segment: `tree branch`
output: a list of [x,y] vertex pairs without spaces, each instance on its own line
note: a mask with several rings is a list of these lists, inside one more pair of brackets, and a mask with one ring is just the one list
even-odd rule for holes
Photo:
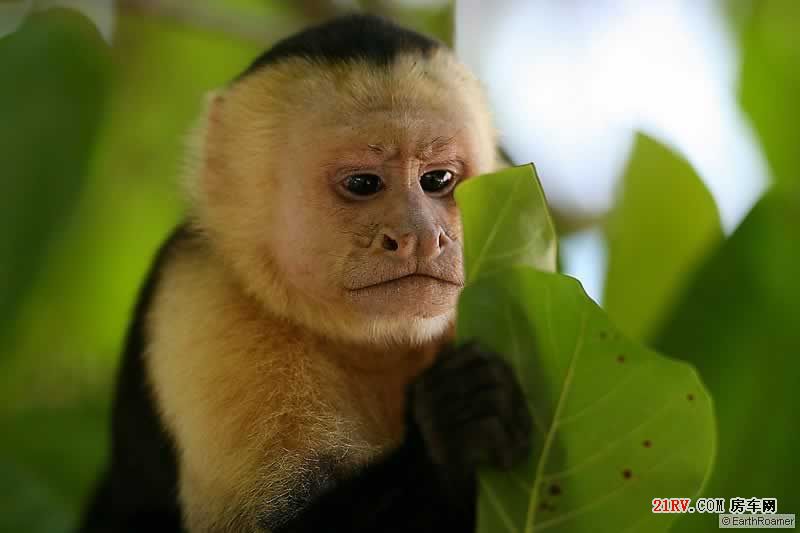
[[[305,6],[305,2],[298,2],[299,13],[297,17],[275,16],[252,17],[239,14],[220,6],[218,2],[205,0],[117,0],[121,13],[148,16],[168,20],[180,25],[237,38],[241,40],[264,46],[274,43],[276,39],[294,32],[306,25],[308,21],[303,15],[327,16],[333,12],[323,9],[325,2],[316,0]],[[308,10],[302,9],[309,6]]]
[[282,15],[257,16],[236,11],[222,6],[219,0],[116,0],[120,13],[128,15],[141,16],[170,21],[178,25],[234,38],[261,46],[269,46],[279,39],[301,30],[310,23],[316,23],[354,9],[397,19],[398,14],[387,0],[362,0],[354,3],[352,8],[342,8],[333,0],[300,0],[290,3],[291,13]]

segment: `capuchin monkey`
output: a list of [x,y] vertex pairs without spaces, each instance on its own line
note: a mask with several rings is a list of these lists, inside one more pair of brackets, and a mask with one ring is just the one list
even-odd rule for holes
[[464,283],[461,222],[452,192],[459,182],[496,168],[496,136],[479,83],[442,44],[373,16],[353,15],[311,28],[274,45],[228,86],[210,96],[202,123],[197,129],[187,180],[188,218],[163,245],[142,290],[128,334],[114,401],[111,459],[83,521],[83,532],[309,532],[474,531],[476,520],[476,467],[506,468],[528,455],[531,423],[527,404],[507,363],[474,343],[455,348],[452,342],[457,298]]

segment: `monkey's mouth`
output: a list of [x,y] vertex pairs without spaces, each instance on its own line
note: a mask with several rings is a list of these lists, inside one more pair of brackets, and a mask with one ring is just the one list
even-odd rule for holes
[[345,297],[357,310],[370,316],[380,315],[395,320],[406,317],[431,318],[452,311],[456,306],[463,284],[457,281],[458,277],[455,272],[446,272],[438,273],[414,271],[409,273],[394,272],[376,276],[377,272],[365,272],[370,278],[360,280],[360,284],[354,284],[347,292]]
[[463,288],[463,282],[430,274],[418,272],[411,273],[378,281],[355,287],[348,289],[351,291],[358,291],[381,288],[400,288],[403,286],[414,286],[422,284],[436,284],[449,285],[458,288]]

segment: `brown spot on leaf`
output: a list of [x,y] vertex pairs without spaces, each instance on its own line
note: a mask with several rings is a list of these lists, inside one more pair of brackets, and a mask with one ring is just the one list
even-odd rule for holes
[[559,485],[554,483],[550,486],[549,491],[551,495],[558,495],[561,493],[561,489]]
[[624,479],[630,479],[632,476],[632,471],[629,469],[624,469],[622,473]]
[[625,356],[621,354],[619,355],[618,355],[616,359],[618,363],[624,363],[625,361]]
[[550,504],[545,501],[541,501],[538,506],[539,510],[546,511],[553,511],[555,510],[555,506]]
[[690,392],[687,396],[687,398],[689,401],[693,401],[694,399],[694,395],[691,393]]
[[644,440],[643,442],[643,446],[646,448],[650,448],[652,446],[652,442],[649,440]]

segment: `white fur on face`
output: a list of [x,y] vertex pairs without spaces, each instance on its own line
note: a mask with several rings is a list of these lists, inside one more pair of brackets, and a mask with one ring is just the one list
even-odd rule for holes
[[[460,220],[453,197],[432,198],[419,189],[419,176],[426,171],[457,165],[460,179],[492,170],[496,139],[478,82],[447,53],[441,51],[428,60],[405,57],[386,70],[359,63],[324,68],[298,59],[275,65],[237,83],[211,102],[204,139],[205,150],[195,176],[191,179],[197,225],[206,231],[247,289],[276,314],[335,338],[363,341],[423,342],[442,333],[451,321],[463,277]],[[380,246],[385,233],[414,235],[422,241],[438,236],[441,249],[436,257],[405,257],[400,260]],[[384,179],[386,189],[367,202],[343,198],[336,188],[348,171],[376,173]],[[444,147],[437,151],[423,149],[442,140]],[[417,272],[425,275],[393,280]]]

